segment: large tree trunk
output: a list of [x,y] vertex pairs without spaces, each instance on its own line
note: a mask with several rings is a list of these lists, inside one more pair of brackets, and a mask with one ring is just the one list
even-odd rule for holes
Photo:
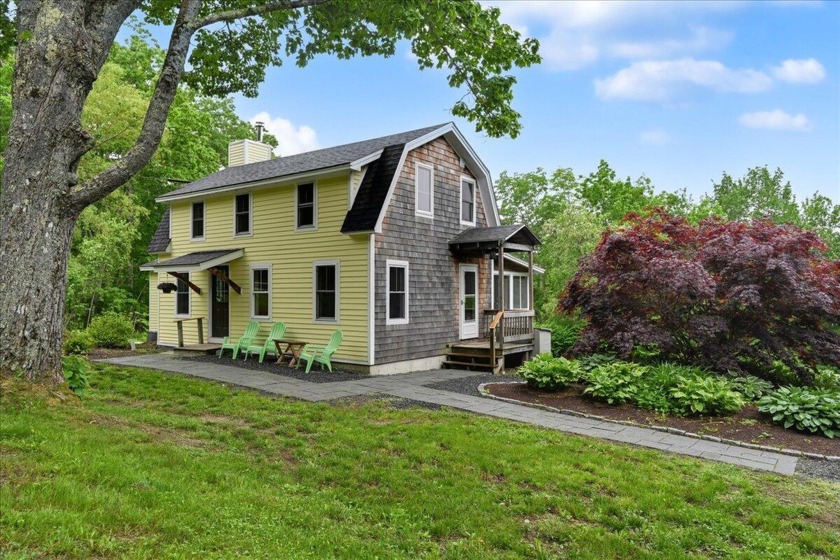
[[35,13],[31,5],[22,3],[18,29],[32,32],[31,40],[22,41],[17,51],[12,95],[13,103],[0,204],[0,358],[0,372],[23,372],[32,381],[62,382],[60,362],[66,286],[66,272],[72,232],[81,208],[75,208],[69,199],[70,191],[77,181],[75,173],[79,159],[90,143],[81,126],[82,109],[101,63],[94,42],[84,29],[85,13],[84,2],[66,2],[49,6]]

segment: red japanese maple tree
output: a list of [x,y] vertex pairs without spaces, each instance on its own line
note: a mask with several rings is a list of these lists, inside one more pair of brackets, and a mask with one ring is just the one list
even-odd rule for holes
[[606,231],[593,253],[586,257],[561,298],[559,307],[566,311],[579,310],[587,322],[574,351],[587,352],[608,349],[628,358],[638,347],[655,347],[663,358],[724,371],[748,373],[773,380],[780,369],[773,364],[780,362],[795,373],[801,383],[810,383],[818,365],[840,365],[840,262],[825,258],[826,245],[815,234],[790,225],[778,225],[764,219],[748,223],[706,220],[696,226],[656,208],[648,216],[630,214],[620,229]]

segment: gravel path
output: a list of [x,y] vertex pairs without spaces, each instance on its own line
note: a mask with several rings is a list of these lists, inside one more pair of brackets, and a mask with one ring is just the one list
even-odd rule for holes
[[482,396],[478,390],[478,386],[483,383],[496,382],[523,381],[521,377],[509,375],[478,374],[480,375],[471,376],[423,385],[429,388],[447,391],[472,396]]
[[219,365],[234,366],[252,370],[261,371],[314,383],[325,383],[354,381],[371,377],[365,374],[334,368],[332,372],[320,369],[316,364],[308,375],[303,367],[299,369],[277,364],[269,357],[262,364],[258,363],[258,358],[254,357],[246,361],[238,358],[235,361],[228,357],[219,358],[214,355],[205,355],[177,358],[183,360]]
[[836,482],[840,482],[840,461],[830,461],[800,457],[797,463],[796,473],[809,477],[819,478]]

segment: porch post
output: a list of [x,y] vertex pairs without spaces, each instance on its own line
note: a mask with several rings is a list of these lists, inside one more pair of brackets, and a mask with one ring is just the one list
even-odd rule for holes
[[505,269],[504,262],[504,241],[500,241],[498,255],[499,263],[499,307],[498,309],[503,311],[499,324],[499,330],[501,334],[500,339],[500,347],[502,355],[502,360],[504,357],[505,317],[504,311],[505,299],[505,278],[504,273]]
[[528,251],[528,278],[529,300],[529,310],[534,310],[534,303],[533,299],[534,295],[533,276],[533,251]]

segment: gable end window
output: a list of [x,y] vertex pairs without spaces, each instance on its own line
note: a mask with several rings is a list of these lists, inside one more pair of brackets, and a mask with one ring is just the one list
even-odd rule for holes
[[461,223],[467,225],[475,225],[476,221],[476,201],[475,182],[469,179],[463,178],[461,182]]
[[428,165],[417,163],[415,167],[415,211],[416,215],[427,217],[433,217],[434,213],[434,175],[433,168]]
[[[176,279],[177,289],[175,295],[175,316],[186,317],[190,315],[190,289],[186,282],[185,282],[180,279]],[[189,273],[180,273],[185,276],[189,277]]]
[[409,263],[405,261],[386,260],[386,325],[409,324]]
[[194,240],[199,240],[204,239],[204,213],[205,207],[204,202],[196,202],[192,204],[191,211],[191,238]]
[[297,186],[296,195],[296,229],[314,229],[316,226],[316,216],[315,187],[314,183],[301,184]]
[[251,195],[247,193],[235,196],[234,219],[234,235],[247,235],[251,233],[251,206],[252,204]]
[[314,315],[313,319],[317,322],[337,322],[339,318],[339,268],[338,261],[315,261],[313,273],[314,293]]
[[251,267],[251,319],[263,319],[270,320],[271,314],[271,265],[255,265]]

